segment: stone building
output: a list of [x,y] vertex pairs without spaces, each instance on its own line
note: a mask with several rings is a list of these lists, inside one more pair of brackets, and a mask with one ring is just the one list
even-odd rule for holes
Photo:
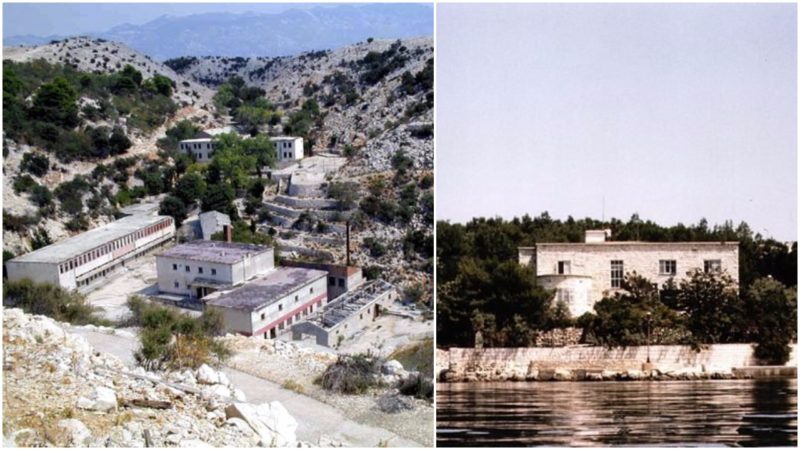
[[175,226],[172,217],[148,214],[136,214],[112,222],[12,259],[5,263],[9,280],[29,279],[35,282],[50,283],[69,289],[90,290],[127,262],[171,241],[175,235]]
[[738,284],[739,274],[738,242],[663,242],[607,241],[606,237],[610,235],[610,230],[587,230],[584,243],[540,243],[533,247],[522,247],[518,248],[520,264],[531,267],[535,271],[537,279],[542,286],[556,291],[556,300],[565,301],[574,317],[593,310],[596,302],[620,289],[623,278],[626,274],[634,272],[661,286],[671,278],[678,282],[694,270],[711,271],[726,271]]
[[[202,298],[215,291],[231,288],[270,271],[274,268],[274,251],[271,247],[249,244],[215,241],[197,240],[175,246],[157,255],[156,260],[159,292],[193,298]],[[230,227],[225,227],[229,239]]]

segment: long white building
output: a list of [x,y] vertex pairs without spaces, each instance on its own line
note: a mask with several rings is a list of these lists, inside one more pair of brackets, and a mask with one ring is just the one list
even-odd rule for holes
[[139,256],[171,240],[175,234],[174,220],[170,216],[144,215],[129,216],[9,260],[6,265],[9,280],[29,279],[35,282],[47,282],[69,289],[89,290],[115,270],[125,265],[126,261]]
[[726,271],[738,284],[739,274],[739,253],[738,242],[663,242],[607,241],[606,237],[611,231],[589,230],[584,243],[540,243],[533,247],[522,247],[518,248],[520,264],[533,268],[541,286],[556,291],[556,300],[565,301],[574,317],[593,310],[596,302],[620,289],[624,275],[634,272],[661,286],[670,278],[678,282],[695,270],[708,271]]

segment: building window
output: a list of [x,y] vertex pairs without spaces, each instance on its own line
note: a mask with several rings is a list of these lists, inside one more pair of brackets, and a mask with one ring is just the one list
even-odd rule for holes
[[334,277],[329,277],[329,285],[334,286],[336,285],[336,278]]
[[623,261],[621,260],[611,260],[611,288],[621,288],[622,282],[624,276]]
[[266,314],[264,313],[261,314],[261,319],[262,321],[265,320]]
[[561,275],[567,274],[571,274],[571,262],[569,261],[558,261],[558,274]]
[[299,301],[299,297],[300,296],[296,295],[294,301],[295,299],[295,303],[297,303]]
[[280,304],[278,306],[278,311],[282,311],[283,310],[283,306],[284,305]]
[[342,287],[342,289],[345,285],[345,280],[344,278],[340,278],[338,282],[339,282],[339,287]]
[[171,265],[173,266],[173,270],[176,271],[178,270],[178,265],[176,264]]
[[573,299],[573,293],[571,289],[557,289],[556,298],[557,302],[562,302],[566,305],[570,305]]
[[185,270],[186,272],[190,272],[190,267],[188,264],[186,267],[185,265]]
[[659,260],[659,273],[662,275],[668,275],[672,276],[676,275],[677,271],[676,260]]
[[706,273],[715,272],[720,272],[722,268],[721,265],[721,260],[716,259],[718,260],[705,260],[704,263],[704,270]]
[[175,281],[174,283],[174,287],[177,288],[181,287],[180,286],[179,282]]
[[215,268],[212,268],[211,270],[211,274],[213,275],[217,275],[215,274],[217,273]]
[[203,274],[203,269],[202,267],[198,267],[198,272],[199,274]]
[[313,295],[314,289],[312,286],[310,289],[310,293],[312,293]]

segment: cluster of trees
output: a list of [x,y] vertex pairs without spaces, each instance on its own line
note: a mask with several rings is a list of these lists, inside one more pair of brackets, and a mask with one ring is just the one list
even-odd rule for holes
[[[84,295],[74,291],[69,291],[49,283],[35,283],[27,279],[18,281],[3,280],[3,306],[10,308],[20,308],[27,313],[48,316],[58,321],[81,325],[89,324],[102,325],[110,324],[96,315],[96,309],[87,302]],[[13,255],[4,252],[4,262]]]
[[[478,218],[464,225],[441,221],[437,225],[437,339],[441,346],[472,346],[478,330],[488,346],[528,346],[535,333],[553,328],[576,325],[583,328],[585,342],[614,346],[645,343],[647,323],[652,327],[654,342],[700,345],[723,342],[757,342],[757,355],[767,361],[779,361],[786,356],[787,344],[796,337],[796,280],[797,248],[753,233],[745,222],[734,228],[731,222],[710,228],[704,219],[698,225],[662,227],[634,216],[627,223],[616,219],[606,222],[589,219],[552,220],[546,212],[535,218],[525,217],[511,220]],[[727,274],[697,272],[685,280],[656,288],[651,282],[635,274],[626,274],[624,291],[596,303],[594,312],[571,321],[564,305],[555,303],[553,294],[537,285],[535,275],[531,270],[518,264],[517,246],[531,246],[537,242],[581,242],[586,229],[610,228],[615,240],[674,241],[740,241],[740,285],[736,286]]]
[[373,85],[379,82],[392,72],[404,66],[409,59],[408,50],[399,39],[386,50],[382,52],[371,51],[363,58],[357,62],[362,71],[361,76],[361,82],[366,85]]
[[266,92],[262,88],[246,86],[245,81],[240,77],[234,76],[220,86],[213,99],[214,104],[218,112],[222,114],[229,114],[234,117],[238,124],[254,135],[259,132],[259,127],[266,124],[275,125],[280,123],[281,115],[265,97]]
[[[125,152],[132,145],[122,128],[95,128],[85,125],[86,121],[96,122],[100,120],[114,121],[120,117],[126,117],[127,128],[149,131],[163,123],[178,108],[172,99],[173,80],[158,74],[144,81],[141,73],[129,64],[115,74],[83,73],[69,66],[39,60],[30,62],[8,62],[4,64],[3,85],[3,125],[8,138],[34,145],[54,154],[63,161],[95,159]],[[78,99],[84,99],[82,107]]]

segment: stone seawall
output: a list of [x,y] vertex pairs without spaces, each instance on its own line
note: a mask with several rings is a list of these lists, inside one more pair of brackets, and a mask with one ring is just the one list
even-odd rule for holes
[[[594,374],[603,374],[604,379],[634,378],[643,376],[664,375],[679,377],[710,376],[733,377],[733,368],[756,366],[752,344],[718,344],[697,352],[686,346],[650,346],[650,357],[653,373],[640,373],[647,358],[647,348],[643,346],[611,349],[593,346],[583,346],[520,348],[452,348],[448,350],[437,350],[436,359],[437,378],[449,381],[569,379],[596,379]],[[797,366],[796,346],[793,345],[792,354],[786,366]]]

